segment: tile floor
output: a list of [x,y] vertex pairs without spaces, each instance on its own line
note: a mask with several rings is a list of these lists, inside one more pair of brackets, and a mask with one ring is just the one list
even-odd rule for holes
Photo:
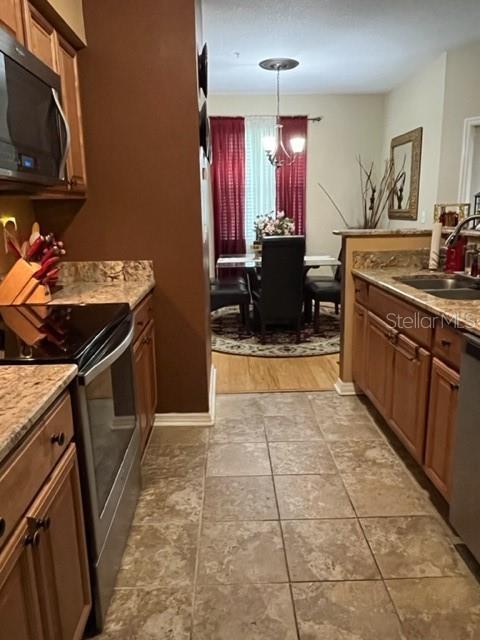
[[342,398],[331,392],[218,396],[216,426],[209,430],[177,427],[155,429],[146,455],[143,490],[102,640],[480,640],[480,587],[456,551],[452,534],[435,510],[427,492],[419,486],[358,398]]

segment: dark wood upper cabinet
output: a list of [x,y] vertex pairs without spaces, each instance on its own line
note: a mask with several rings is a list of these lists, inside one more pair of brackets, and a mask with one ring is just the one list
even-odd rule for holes
[[24,31],[22,9],[23,0],[0,0],[0,27],[4,28],[17,39],[20,43],[24,44]]
[[67,177],[70,190],[83,192],[86,188],[86,172],[83,135],[77,60],[77,51],[66,42],[62,37],[58,36],[57,56],[58,60],[58,72],[61,78],[62,96],[62,102],[67,120],[69,122],[71,137],[71,146],[69,155],[67,159]]
[[27,48],[45,64],[55,71],[58,69],[57,54],[57,35],[55,29],[31,3],[26,0],[24,3],[25,27],[25,44]]

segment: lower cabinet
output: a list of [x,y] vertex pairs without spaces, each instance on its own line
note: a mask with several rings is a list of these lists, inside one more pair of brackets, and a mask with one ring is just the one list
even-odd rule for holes
[[411,340],[400,334],[393,341],[393,361],[391,381],[392,389],[390,407],[387,419],[391,427],[415,459],[421,464],[424,456],[427,408],[428,402],[431,357],[429,353]]
[[155,338],[154,323],[151,319],[140,336],[135,342],[134,347],[134,358],[137,412],[137,418],[139,423],[141,435],[141,448],[143,450],[147,442],[152,427],[157,405],[156,365],[155,356]]
[[460,378],[458,373],[434,357],[432,367],[430,390],[430,396],[425,459],[425,471],[437,488],[448,501],[450,493],[451,467],[457,417],[457,406],[459,382]]
[[389,416],[392,383],[393,357],[394,353],[392,343],[397,334],[391,327],[373,314],[368,312],[365,335],[366,345],[366,354],[364,362],[364,390],[366,394],[381,414],[385,417]]
[[[363,302],[369,306],[377,288],[370,284],[369,294],[360,301],[357,294],[353,317],[353,346],[352,361],[353,381],[365,393],[388,424],[448,502],[450,494],[451,468],[457,418],[457,401],[460,376],[455,367],[459,368],[462,343],[461,335],[453,329],[443,327],[432,322],[430,328],[427,324],[419,330],[413,329],[414,323],[405,323],[410,337],[386,322],[388,305],[382,311],[366,309]],[[416,307],[403,303],[405,321],[415,317]],[[428,344],[433,344],[433,353],[447,360],[452,367],[431,354]],[[430,340],[425,339],[429,330],[431,335]]]
[[0,554],[0,617],[2,637],[18,640],[81,640],[91,606],[89,576],[79,479],[75,446],[71,444],[31,507]]
[[365,352],[365,336],[367,317],[367,310],[360,304],[354,304],[353,325],[353,342],[352,365],[353,377],[357,385],[363,390],[365,383],[364,376],[365,366],[364,368]]

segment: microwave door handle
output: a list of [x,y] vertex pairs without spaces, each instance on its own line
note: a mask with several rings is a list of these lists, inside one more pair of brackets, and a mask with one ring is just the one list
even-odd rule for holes
[[60,116],[64,126],[66,134],[66,138],[65,145],[59,168],[59,179],[64,181],[65,177],[65,171],[67,158],[71,147],[71,135],[70,128],[61,104],[58,93],[56,89],[52,88],[52,94],[55,104]]

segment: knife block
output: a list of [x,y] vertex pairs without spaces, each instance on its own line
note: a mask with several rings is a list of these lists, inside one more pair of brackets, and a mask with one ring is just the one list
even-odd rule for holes
[[33,275],[40,269],[40,265],[36,263],[30,263],[23,259],[19,259],[13,266],[0,284],[0,305],[41,304],[45,304],[51,301],[51,295],[48,287],[40,283]]

